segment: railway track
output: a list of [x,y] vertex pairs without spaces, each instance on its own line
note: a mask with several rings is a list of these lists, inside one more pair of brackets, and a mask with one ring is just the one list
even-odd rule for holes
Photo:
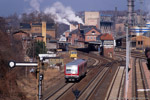
[[122,97],[123,87],[123,85],[125,76],[125,72],[124,68],[125,70],[124,66],[119,66],[121,67],[118,67],[113,78],[108,90],[107,94],[105,98],[105,100],[112,100],[110,99],[114,100],[118,100],[117,99],[119,100],[122,99],[123,95]]
[[[76,90],[78,90],[79,93],[76,99],[78,98],[78,100],[85,100],[89,98],[94,90],[96,89],[98,84],[102,82],[105,77],[110,70],[110,68],[113,66],[111,65],[115,62],[111,63],[107,61],[107,62],[106,64],[106,58],[103,59],[103,60],[105,59],[105,61],[103,63],[105,62],[105,64],[102,64],[100,63],[97,65],[90,71],[89,72],[86,77],[87,78],[82,79],[80,82],[80,83],[75,84],[72,88]],[[72,92],[72,90],[69,91],[62,96],[59,100],[74,100],[75,98],[75,97]],[[96,57],[96,56],[92,54],[93,55],[89,55],[92,56]],[[99,60],[100,60],[99,56],[97,59],[99,58]],[[102,61],[102,57],[101,59]],[[101,66],[102,65],[104,66]]]
[[138,58],[134,58],[133,69],[134,69],[132,73],[133,76],[132,79],[133,77],[132,81],[133,79],[132,86],[132,97],[137,100],[149,100],[150,99],[149,95],[149,91],[146,90],[149,89],[145,75],[141,62],[142,61]]
[[[52,90],[47,89],[44,93],[43,100],[50,100],[48,99],[52,100],[56,100],[57,99],[66,92],[67,92],[68,89],[72,87],[75,83],[64,83],[64,84],[58,87],[58,89],[52,92],[50,91]],[[101,63],[95,59],[96,60],[92,60],[95,58],[91,58],[93,59],[88,60],[89,65],[87,66],[88,68],[89,69],[94,65],[97,65],[97,63]],[[88,69],[88,73],[89,71]]]
[[104,68],[98,72],[96,76],[94,76],[96,77],[92,79],[94,80],[91,80],[87,86],[82,90],[78,98],[78,100],[84,100],[88,99],[88,98],[92,93],[96,87],[99,82],[101,82],[104,77],[111,67],[110,68],[110,63],[109,63],[107,64],[106,64]]
[[72,87],[75,83],[67,83],[64,85],[60,88],[59,88],[54,92],[50,95],[45,96],[43,99],[46,100],[56,100],[60,98],[66,91]]
[[[141,53],[133,52],[131,52],[131,56],[134,57],[141,59],[146,59],[146,58],[145,54]],[[126,56],[126,52],[124,51],[120,52],[115,52],[115,55],[124,56],[125,57]]]
[[[92,64],[88,66],[89,69],[92,68],[92,70],[88,70],[87,76],[79,82],[77,83],[67,83],[63,86],[57,89],[56,91],[49,95],[45,95],[43,99],[46,100],[71,100],[75,99],[75,95],[74,97],[73,92],[74,89],[78,91],[79,92],[77,97],[81,100],[88,98],[93,90],[94,90],[96,86],[104,77],[111,67],[110,66],[114,63],[110,63],[111,61],[110,59],[104,58],[103,57],[104,62],[103,63],[105,63],[109,61],[110,62],[106,64],[102,64],[103,66],[102,68],[101,64],[102,62],[101,61],[102,57],[99,57],[95,55],[91,54],[82,53],[82,55],[83,55],[94,58],[94,59],[98,59],[99,60],[94,62],[98,63],[93,66],[94,63],[90,63]],[[94,74],[97,73],[96,75]],[[69,98],[68,96],[69,94]]]

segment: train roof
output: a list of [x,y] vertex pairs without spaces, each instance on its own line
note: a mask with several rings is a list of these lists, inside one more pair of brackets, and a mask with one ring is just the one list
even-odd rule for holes
[[74,65],[78,65],[86,61],[87,60],[81,59],[76,59],[78,60],[73,60],[73,61],[66,64],[66,66]]

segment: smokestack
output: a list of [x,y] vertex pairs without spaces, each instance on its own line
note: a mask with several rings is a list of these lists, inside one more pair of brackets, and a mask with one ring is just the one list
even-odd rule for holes
[[134,0],[128,0],[128,18],[127,22],[129,26],[133,26],[134,24]]

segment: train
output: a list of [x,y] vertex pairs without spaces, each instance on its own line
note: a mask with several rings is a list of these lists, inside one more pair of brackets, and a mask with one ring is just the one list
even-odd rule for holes
[[70,53],[70,58],[77,58],[77,51],[75,50],[71,50]]
[[73,60],[73,61],[66,64],[64,68],[64,71],[66,82],[71,81],[78,81],[82,78],[80,77],[86,76],[87,70],[87,60],[83,59],[75,59],[77,60]]

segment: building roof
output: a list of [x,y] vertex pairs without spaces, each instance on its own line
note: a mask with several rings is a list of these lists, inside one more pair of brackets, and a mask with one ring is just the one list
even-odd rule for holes
[[73,61],[66,64],[66,66],[70,66],[71,67],[73,65],[80,65],[80,64],[85,62],[85,60],[81,59],[76,59],[78,60],[73,60]]
[[100,33],[102,32],[100,30],[95,27],[97,26],[94,27],[92,26],[84,29],[84,34],[85,34],[91,30],[94,29]]
[[53,23],[47,23],[46,26],[47,29],[55,29],[55,24]]
[[98,29],[97,28],[96,26],[86,26],[80,25],[80,30],[79,28],[72,31],[72,33],[71,31],[69,35],[73,34],[77,34],[79,32],[83,35],[90,31],[90,30],[94,29],[99,32],[102,32]]
[[101,35],[100,40],[114,40],[112,35],[108,33]]
[[26,23],[20,23],[20,29],[31,29],[31,28],[30,24]]
[[[28,23],[20,23],[20,29],[31,29],[31,25]],[[46,28],[49,29],[55,29],[55,24],[53,23],[46,23]],[[32,23],[32,26],[37,27],[42,27],[42,23]]]
[[150,32],[147,32],[143,34],[143,36],[150,37]]
[[28,34],[30,34],[21,30],[19,30],[13,33],[14,34],[21,33]]
[[32,26],[42,26],[42,23],[32,23]]

